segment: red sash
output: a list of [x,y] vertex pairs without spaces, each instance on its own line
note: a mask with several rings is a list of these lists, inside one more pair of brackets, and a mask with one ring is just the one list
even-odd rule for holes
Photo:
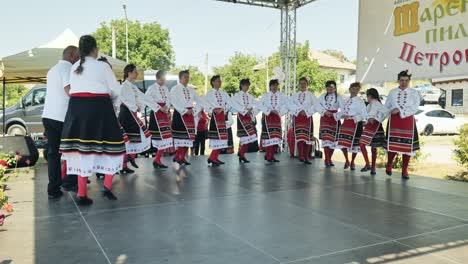
[[139,118],[137,114],[137,112],[134,112],[130,111],[134,119],[143,132],[146,138],[152,137],[150,132]]
[[351,148],[353,145],[353,143],[357,127],[357,123],[352,119],[348,119],[343,122],[343,123],[340,129],[339,134],[338,141],[337,145],[346,148]]
[[215,139],[216,138],[215,134],[217,134],[217,138],[217,139],[222,140],[228,140],[227,126],[226,123],[226,114],[223,112],[217,114],[213,112],[211,122],[215,121],[215,131],[212,131],[212,126],[210,125],[209,137],[213,139]]
[[161,135],[161,140],[164,139],[172,138],[171,128],[171,124],[169,116],[169,113],[165,113],[161,111],[156,111],[158,112],[154,112],[154,116],[156,121],[159,128],[159,132]]
[[238,114],[238,119],[240,122],[242,126],[243,127],[238,127],[238,130],[243,130],[243,131],[246,135],[244,136],[252,136],[256,135],[256,133],[254,129],[254,124],[252,120],[252,116],[253,115],[249,114],[244,115]]

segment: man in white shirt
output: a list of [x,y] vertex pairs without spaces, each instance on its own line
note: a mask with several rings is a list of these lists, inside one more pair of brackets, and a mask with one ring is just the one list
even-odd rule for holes
[[70,85],[69,84],[70,73],[72,65],[79,60],[79,52],[77,47],[73,46],[69,46],[64,49],[62,59],[56,65],[51,68],[47,74],[47,87],[46,98],[42,118],[43,124],[45,129],[45,133],[48,139],[48,172],[49,176],[48,193],[49,199],[56,199],[62,196],[61,186],[66,190],[71,190],[76,189],[76,177],[74,181],[72,177],[65,177],[62,179],[60,163],[61,159],[59,152],[60,141],[61,137],[63,124],[68,107]]

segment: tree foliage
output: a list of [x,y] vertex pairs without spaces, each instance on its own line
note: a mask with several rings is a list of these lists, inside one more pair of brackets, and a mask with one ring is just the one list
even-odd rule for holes
[[[12,84],[14,85],[6,85],[5,90],[6,88],[6,107],[9,107],[14,105],[19,102],[22,97],[27,93],[29,89],[22,85]],[[3,95],[0,96],[0,100],[2,103],[3,99]]]
[[458,138],[454,140],[454,144],[458,147],[453,151],[456,159],[459,163],[461,165],[466,169],[468,169],[468,124],[464,124],[460,129],[460,133]]
[[[143,24],[138,21],[128,21],[129,62],[133,63],[142,68],[147,70],[152,69],[158,69],[169,70],[174,64],[175,58],[173,48],[170,41],[169,31],[163,28],[156,22]],[[101,52],[110,55],[112,54],[112,28],[116,28],[116,55],[118,59],[126,61],[126,51],[125,20],[121,19],[119,20],[113,20],[109,23],[103,22],[100,27],[92,34],[96,39]]]
[[345,62],[351,62],[344,54],[343,52],[339,50],[327,49],[328,50],[323,50],[322,52],[329,55],[339,59],[340,61]]

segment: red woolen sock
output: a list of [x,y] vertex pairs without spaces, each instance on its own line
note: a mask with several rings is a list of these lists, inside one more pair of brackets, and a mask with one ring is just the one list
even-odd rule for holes
[[164,152],[164,150],[158,150],[156,154],[156,157],[154,158],[154,162],[158,163],[156,164],[161,164],[161,159]]
[[88,177],[86,177],[78,176],[78,187],[77,196],[82,197],[86,197],[87,195],[87,185]]
[[372,153],[372,170],[374,171],[376,170],[376,166],[377,152],[377,148],[372,147],[371,149]]
[[330,159],[329,155],[330,149],[329,147],[324,147],[324,153],[325,157],[324,161],[326,164],[330,163]]
[[298,156],[300,160],[304,160],[304,155],[303,157],[304,151],[304,147],[303,143],[305,142],[300,141],[302,142],[298,142],[297,144],[298,150]]
[[67,163],[65,159],[62,164],[61,171],[61,177],[63,181],[65,177],[66,177],[67,173]]
[[186,161],[186,156],[188,152],[189,148],[187,147],[183,147],[181,155],[181,160]]
[[349,164],[348,149],[344,148],[341,149],[345,158],[346,164]]
[[362,144],[360,144],[360,149],[362,154],[365,161],[365,166],[368,167],[370,166],[366,145]]
[[410,160],[410,156],[408,155],[403,155],[402,160],[403,158],[402,171],[402,175],[404,176],[408,176],[409,172],[408,174],[408,168]]
[[137,155],[138,154],[130,154],[129,156],[133,159],[135,159]]
[[277,146],[270,146],[269,149],[270,155],[270,159],[275,159],[276,147]]
[[127,157],[126,153],[123,157],[123,161],[122,168],[124,169],[128,167],[127,165],[128,159],[127,161]]
[[183,147],[178,147],[176,151],[175,156],[176,161],[180,161],[181,159],[181,158],[183,151]]
[[212,161],[217,161],[219,153],[219,150],[212,150],[211,155],[210,153],[209,159]]
[[304,150],[303,154],[304,160],[308,161],[310,158],[310,154],[311,148],[312,146],[305,143],[304,144],[304,148],[303,152]]
[[351,165],[353,165],[354,167],[355,163],[355,158],[357,157],[357,153],[352,153]]
[[329,151],[329,162],[332,163],[332,157],[335,150],[332,148],[330,148]]
[[248,150],[248,144],[243,144],[245,145],[242,145],[239,151],[239,156],[242,158],[244,158],[246,153]]
[[387,152],[388,159],[387,162],[386,169],[387,171],[391,171],[392,169],[394,159],[396,155],[396,153],[394,152]]
[[114,175],[106,174],[104,178],[104,184],[105,188],[109,189],[107,190],[112,190],[112,186],[113,176]]

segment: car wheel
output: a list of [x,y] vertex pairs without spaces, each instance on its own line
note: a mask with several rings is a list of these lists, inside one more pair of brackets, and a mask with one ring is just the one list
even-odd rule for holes
[[428,136],[432,135],[434,130],[433,126],[429,124],[430,125],[428,125],[424,128],[423,135]]
[[27,132],[25,127],[19,124],[13,124],[8,128],[7,133],[10,136],[25,136]]

